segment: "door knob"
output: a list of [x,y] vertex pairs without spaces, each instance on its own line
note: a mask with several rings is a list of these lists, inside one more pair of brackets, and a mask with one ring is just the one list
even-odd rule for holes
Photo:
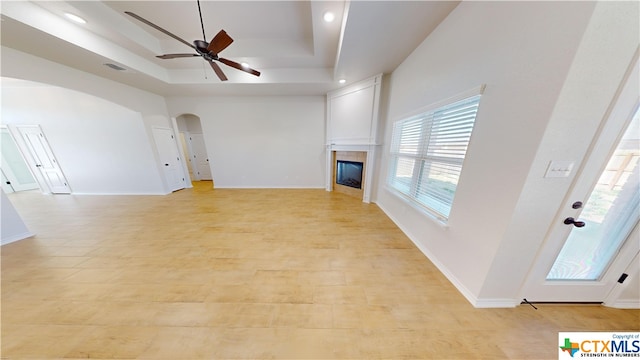
[[167,163],[165,163],[164,166],[169,166],[169,164]]
[[567,217],[563,222],[564,224],[569,225],[573,224],[576,227],[580,228],[585,226],[586,225],[585,222],[581,221],[577,221],[572,217]]

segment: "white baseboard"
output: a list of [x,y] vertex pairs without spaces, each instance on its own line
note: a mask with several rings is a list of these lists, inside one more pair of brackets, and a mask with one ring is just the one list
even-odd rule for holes
[[308,189],[315,190],[322,189],[326,188],[323,186],[272,186],[274,185],[266,186],[235,186],[215,185],[214,189],[297,189],[303,189],[301,190]]
[[34,234],[30,232],[26,232],[24,233],[18,234],[5,238],[3,237],[0,243],[0,245],[4,245],[21,240],[34,236],[36,234]]
[[87,196],[147,196],[166,195],[171,194],[171,192],[167,193],[104,193],[82,192],[74,192],[70,194],[72,195]]
[[400,229],[437,268],[475,308],[509,308],[516,307],[520,302],[514,299],[479,299],[468,289],[438,260],[436,256],[432,253],[411,234],[405,227],[380,204],[376,202],[376,204]]
[[607,307],[622,309],[640,309],[640,299],[618,299],[611,303],[604,303],[603,305]]
[[513,299],[508,299],[477,299],[473,305],[477,308],[513,308],[519,305],[520,301]]

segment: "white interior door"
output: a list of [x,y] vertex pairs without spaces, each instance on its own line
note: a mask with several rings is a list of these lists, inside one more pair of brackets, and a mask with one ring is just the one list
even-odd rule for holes
[[575,182],[567,200],[553,226],[522,291],[522,296],[530,301],[579,302],[603,302],[621,281],[638,281],[638,279],[625,279],[624,272],[640,251],[640,237],[639,233],[640,207],[640,123],[638,75],[638,65],[621,93],[615,106],[592,146],[589,156]]
[[153,133],[165,178],[171,192],[185,188],[185,178],[180,161],[180,153],[179,153],[175,136],[172,130],[168,128],[163,128],[153,127]]
[[212,180],[212,176],[210,164],[205,143],[203,134],[191,134],[190,136],[192,145],[194,160],[197,166],[198,176],[200,180]]
[[32,164],[40,174],[42,179],[51,193],[58,194],[70,194],[71,190],[59,164],[56,159],[50,146],[40,127],[36,125],[18,125],[17,128],[23,140]]
[[182,147],[183,153],[183,159],[186,159],[186,163],[189,174],[189,178],[198,180],[196,176],[195,178],[193,163],[191,154],[190,145],[188,141],[189,133],[187,132],[179,132],[179,136]]
[[10,187],[12,192],[30,190],[39,188],[39,184],[31,173],[28,166],[18,148],[7,127],[0,128],[1,158],[1,164],[3,177],[2,181],[6,192]]

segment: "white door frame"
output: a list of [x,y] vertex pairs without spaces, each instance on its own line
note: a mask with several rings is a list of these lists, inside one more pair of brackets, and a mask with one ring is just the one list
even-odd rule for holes
[[[197,164],[196,167],[198,170],[198,176],[197,174],[199,180],[213,180],[213,177],[207,148],[203,133],[191,133],[190,136],[189,141],[193,151],[192,153],[194,158],[196,159],[195,163]],[[197,136],[200,138],[203,147],[205,159],[202,164],[199,164],[202,158],[198,158],[198,153],[194,150],[194,142],[193,138]],[[203,172],[206,175],[208,174],[209,176],[202,176]]]
[[176,134],[180,134],[181,131],[178,126],[177,120],[175,117],[171,117],[170,123],[173,130],[173,134],[176,135],[175,140],[178,147],[178,151],[180,154],[180,163],[182,167],[182,171],[184,176],[184,188],[192,188],[192,181],[188,166],[186,161],[184,161],[184,153],[182,143],[178,138]]
[[180,145],[182,146],[183,154],[183,159],[184,159],[188,169],[190,180],[199,180],[197,173],[197,169],[194,163],[192,154],[193,152],[191,148],[191,144],[189,139],[190,135],[189,131],[179,131],[180,141]]
[[[633,308],[635,309],[640,308],[640,299],[622,299],[620,298],[625,288],[632,285],[632,281],[625,281],[622,283],[617,282],[611,291],[604,300],[603,305],[610,307],[621,308]],[[628,267],[624,271],[624,273],[631,277],[640,275],[640,251],[631,261]],[[632,235],[632,239],[640,239],[640,226],[636,226]]]

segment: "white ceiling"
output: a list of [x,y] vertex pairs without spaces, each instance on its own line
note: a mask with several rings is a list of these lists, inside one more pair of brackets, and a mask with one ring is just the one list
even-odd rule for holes
[[[233,43],[219,55],[238,62],[245,62],[262,73],[260,78],[220,64],[229,81],[221,82],[201,57],[165,60],[157,59],[156,55],[171,53],[194,53],[193,49],[153,28],[134,19],[123,12],[130,11],[154,23],[190,43],[203,38],[197,1],[10,1],[2,0],[1,45],[31,54],[90,73],[162,95],[318,95],[339,88],[338,80],[344,78],[348,84],[379,74],[392,72],[457,5],[458,1],[233,1],[200,1],[207,42],[222,28],[234,39]],[[73,23],[63,16],[66,11],[88,20],[84,25]],[[323,22],[322,17],[327,10],[335,13],[336,19],[331,23]],[[106,67],[105,63],[117,64],[127,70],[119,72]]]

